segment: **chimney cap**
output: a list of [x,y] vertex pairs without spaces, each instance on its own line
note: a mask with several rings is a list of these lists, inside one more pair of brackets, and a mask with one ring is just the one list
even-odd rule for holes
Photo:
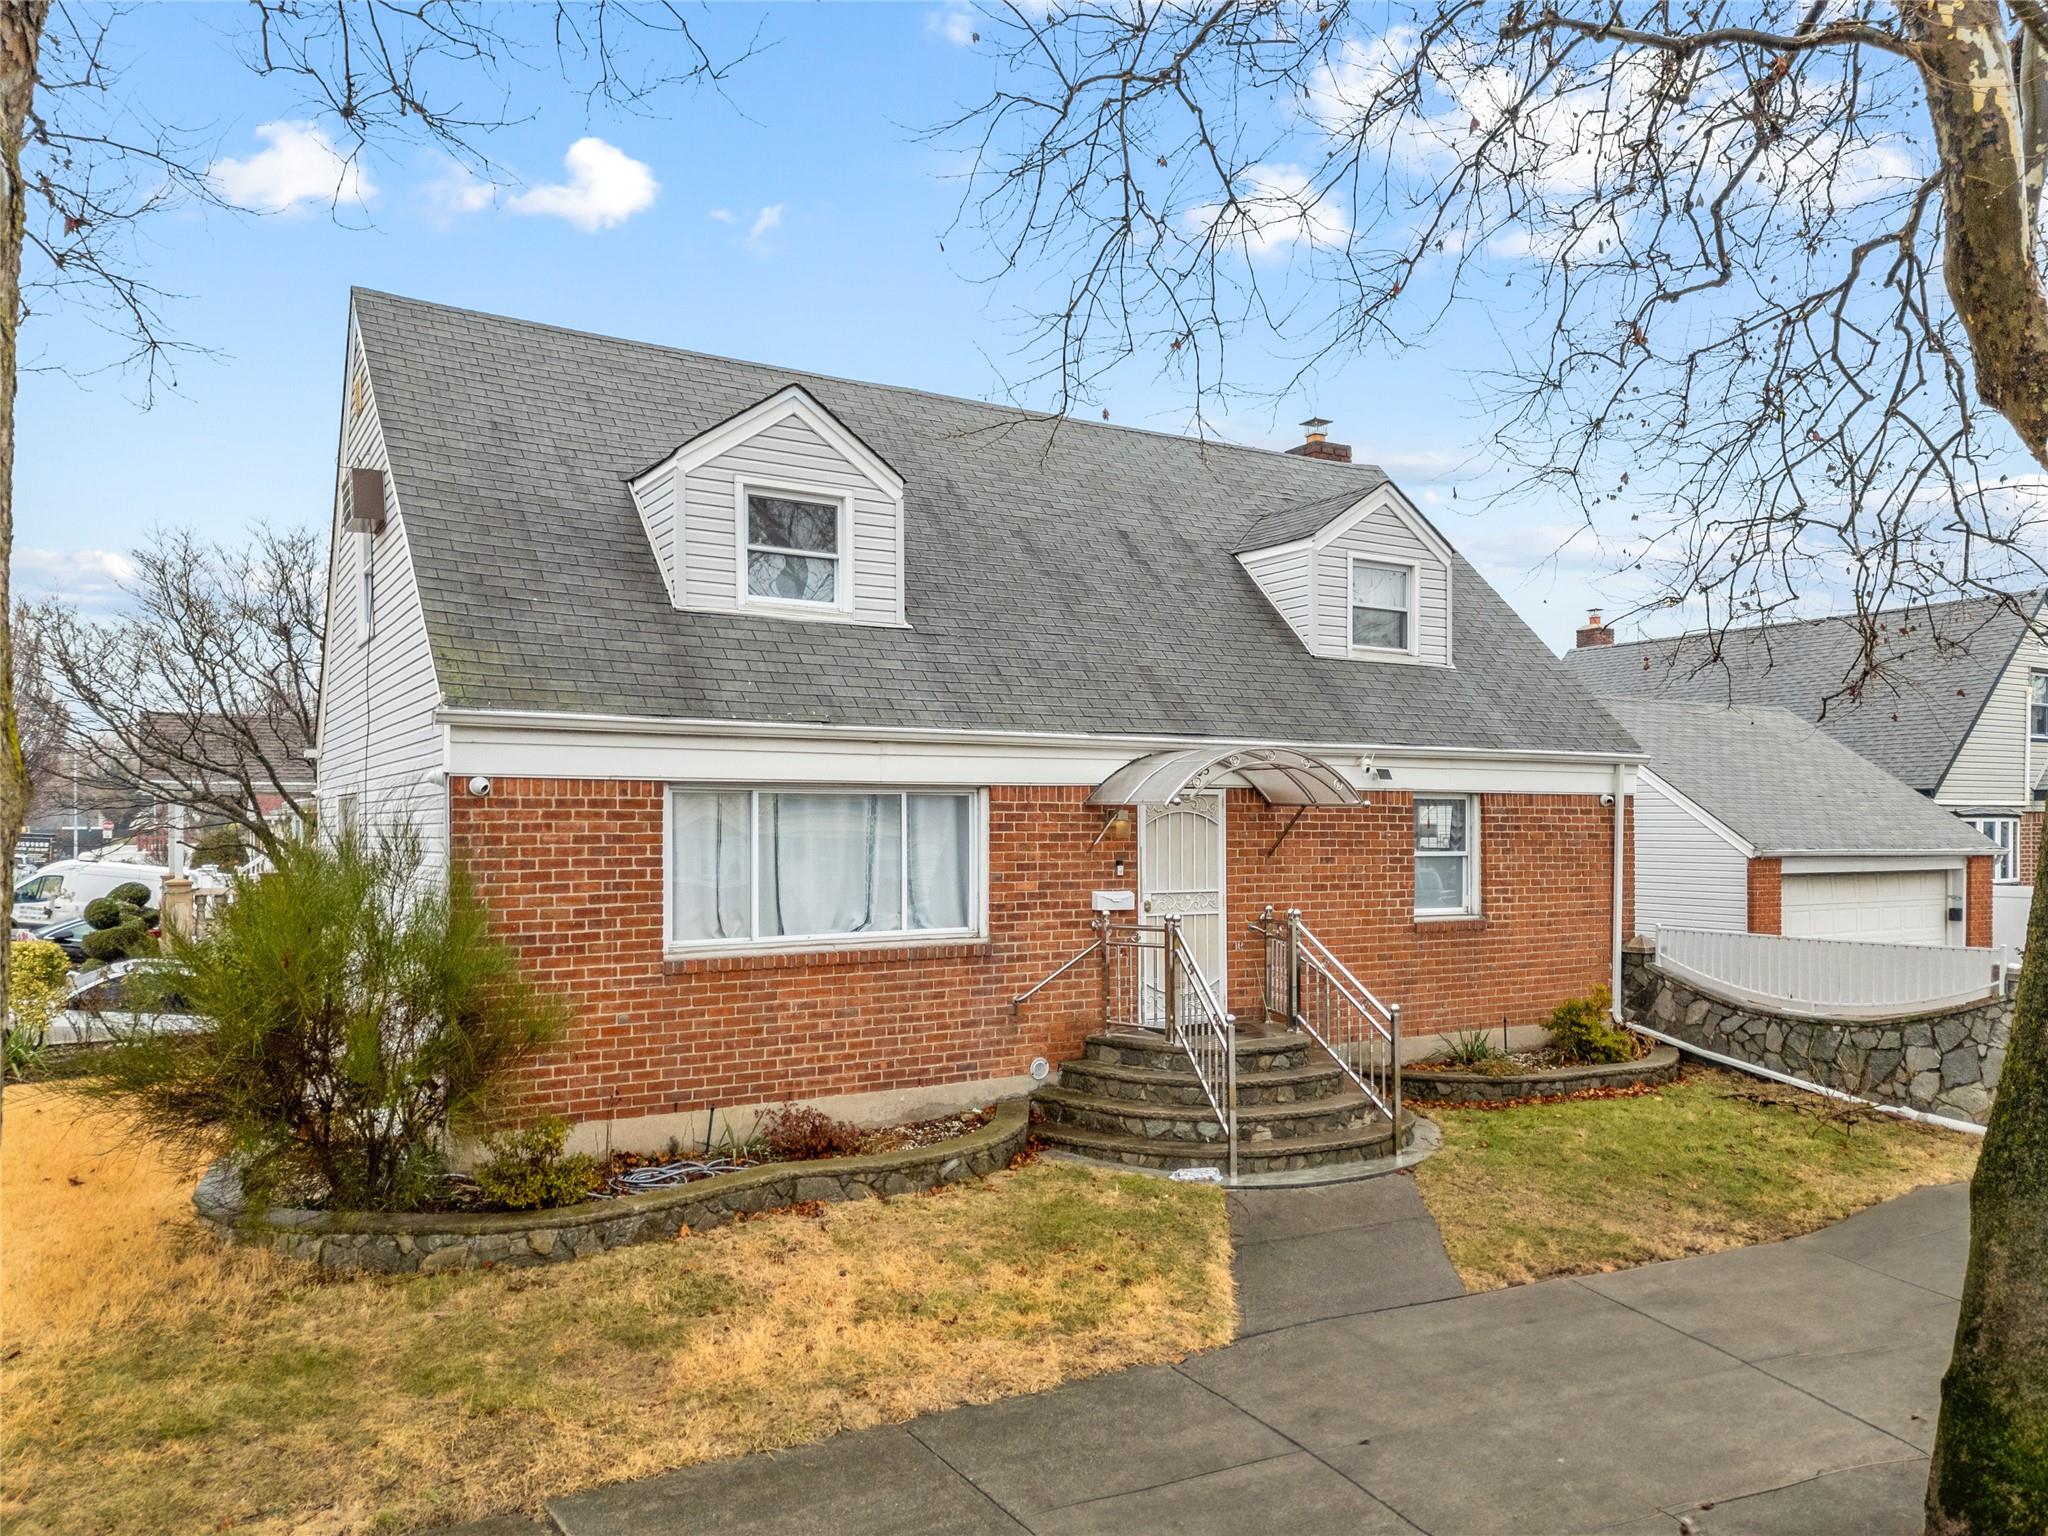
[[1586,627],[1593,628],[1601,627],[1602,621],[1601,611],[1597,609],[1590,609]]
[[1311,416],[1299,424],[1312,433],[1316,433],[1331,424],[1331,420],[1318,416]]

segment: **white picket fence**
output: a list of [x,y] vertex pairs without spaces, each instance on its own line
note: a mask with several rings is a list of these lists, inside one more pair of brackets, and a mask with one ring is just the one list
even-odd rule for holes
[[2010,955],[2005,948],[1970,948],[1775,936],[1716,930],[1661,927],[1655,931],[1657,967],[1667,973],[1732,1001],[1783,1015],[1824,1019],[1880,1018],[1953,1008],[2003,995]]

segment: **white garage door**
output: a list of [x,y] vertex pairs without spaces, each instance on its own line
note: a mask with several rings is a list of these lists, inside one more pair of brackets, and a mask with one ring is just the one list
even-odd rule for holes
[[1940,870],[1911,872],[1785,875],[1782,882],[1783,932],[1788,936],[1940,945],[1948,942],[1948,875]]

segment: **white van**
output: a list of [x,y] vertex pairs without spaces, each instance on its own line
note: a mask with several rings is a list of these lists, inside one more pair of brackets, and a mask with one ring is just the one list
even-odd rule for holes
[[163,883],[170,871],[164,866],[109,861],[61,860],[42,867],[17,885],[13,891],[12,926],[17,930],[66,921],[82,916],[85,905],[125,883],[138,882],[149,889],[148,905],[160,905]]

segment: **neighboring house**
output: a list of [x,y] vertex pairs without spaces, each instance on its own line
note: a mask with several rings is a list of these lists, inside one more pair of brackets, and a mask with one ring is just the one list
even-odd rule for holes
[[1069,1059],[1104,1018],[1105,970],[1091,961],[1015,1002],[1087,947],[1096,918],[1177,915],[1212,985],[1247,1020],[1259,1011],[1261,955],[1248,925],[1265,907],[1292,908],[1416,1033],[1542,1020],[1560,999],[1608,981],[1619,961],[1635,745],[1385,476],[1319,435],[1292,454],[1255,451],[773,368],[359,292],[352,305],[317,758],[322,816],[407,817],[464,869],[538,980],[569,995],[576,1022],[534,1074],[532,1101],[635,1144],[701,1128],[703,1113],[805,1098],[861,1118],[1021,1091],[1037,1058]]
[[1716,639],[1701,635],[1620,644],[1595,613],[1564,660],[1573,676],[1595,694],[1774,706],[1791,711],[1987,836],[1999,849],[1995,865],[1998,942],[2021,945],[2042,831],[2044,780],[2048,780],[2048,620],[2040,591],[2009,599],[1981,598],[1891,610],[1875,616],[1883,631],[1878,670],[1855,692],[1846,692],[1861,672],[1859,637],[1850,619],[1839,617],[1728,630]]
[[1647,753],[1638,778],[1633,832],[1636,858],[1635,927],[1645,933],[1664,926],[1929,945],[1991,944],[1993,844],[1789,710],[1765,707],[1612,697],[1602,702]]
[[292,819],[294,807],[311,805],[318,781],[303,728],[286,719],[247,715],[188,715],[172,712],[148,712],[138,724],[148,751],[127,766],[136,788],[155,797],[131,824],[132,834],[153,860],[167,863],[170,838],[175,826],[188,849],[207,828],[224,823],[218,805],[233,800],[253,809],[267,825],[282,827]]

